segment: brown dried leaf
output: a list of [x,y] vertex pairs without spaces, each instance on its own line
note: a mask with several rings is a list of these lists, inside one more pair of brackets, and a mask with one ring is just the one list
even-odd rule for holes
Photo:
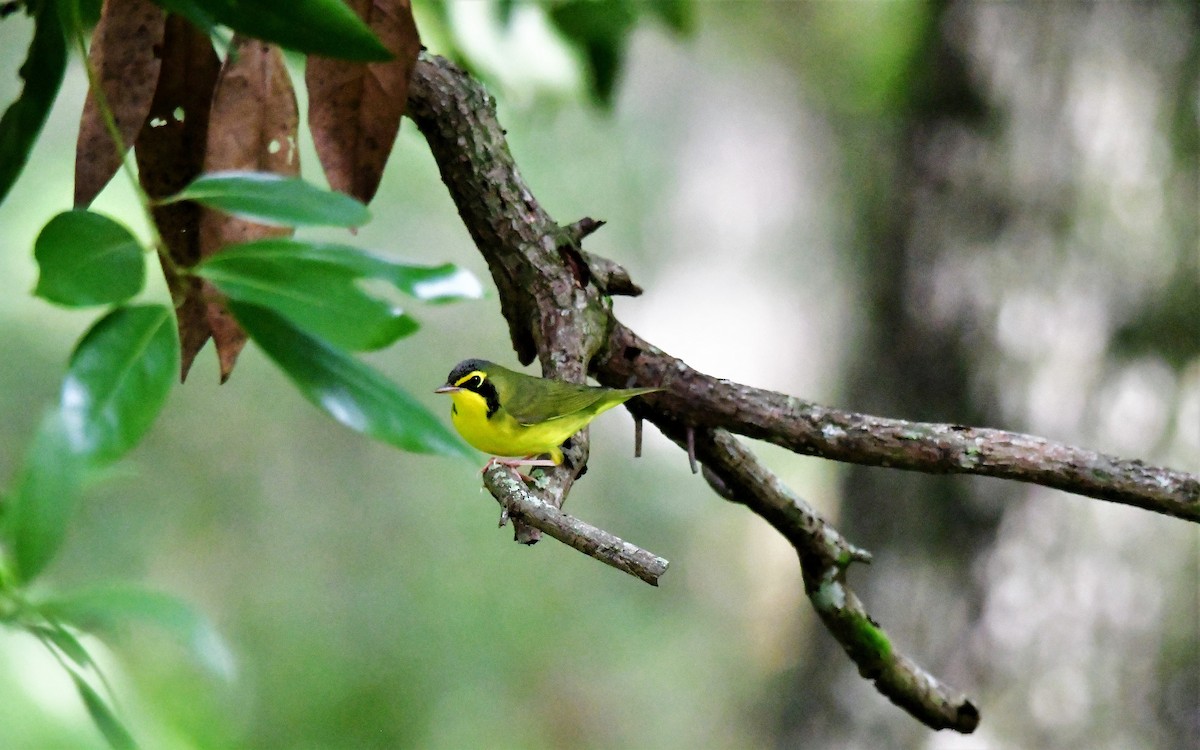
[[365,64],[312,56],[307,59],[305,80],[309,95],[308,120],[319,158],[331,187],[368,203],[375,195],[405,109],[409,79],[421,47],[409,0],[349,0],[348,4],[368,25],[396,57],[390,62]]
[[[201,172],[207,138],[210,105],[220,66],[220,60],[213,49],[210,38],[181,16],[172,15],[167,19],[162,46],[162,68],[148,118],[137,136],[135,151],[141,185],[152,199],[177,193]],[[175,303],[181,343],[181,380],[185,379],[196,355],[211,335],[202,286],[196,278],[178,276],[164,259],[164,273]],[[200,206],[190,201],[152,207],[153,216],[173,266],[183,268],[193,266],[200,259],[199,240]]]
[[[203,171],[244,170],[267,171],[289,176],[299,175],[298,138],[298,109],[294,92],[278,47],[237,34],[232,40],[229,55],[219,77],[213,99]],[[212,209],[202,209],[199,250],[201,258],[209,257],[228,244],[269,237],[290,236],[292,228],[268,226],[236,218]],[[212,300],[207,307],[207,318],[218,353],[222,383],[228,378],[246,338],[220,300]],[[209,288],[215,297],[217,290]]]
[[245,344],[247,337],[228,310],[219,291],[207,280],[202,281],[204,293],[209,301],[205,311],[206,319],[211,331],[217,353],[222,384],[227,381]]
[[[129,147],[146,120],[160,74],[160,51],[163,40],[165,13],[150,0],[105,0],[88,55],[125,147]],[[89,91],[85,101],[77,140],[74,206],[85,207],[91,203],[120,167],[122,158],[112,141],[93,92]]]

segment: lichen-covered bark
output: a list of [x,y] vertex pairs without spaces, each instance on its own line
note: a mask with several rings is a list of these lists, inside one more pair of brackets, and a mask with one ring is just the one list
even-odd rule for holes
[[1113,501],[1193,521],[1200,521],[1200,478],[1185,472],[1123,459],[1029,435],[988,428],[918,422],[881,417],[830,408],[784,394],[759,389],[705,375],[649,344],[619,323],[612,328],[608,348],[593,368],[600,382],[614,386],[631,380],[665,386],[669,392],[653,399],[655,404],[693,425],[723,428],[735,433],[771,442],[799,453],[852,463],[940,474],[973,474],[1038,484],[1077,494]]
[[668,567],[667,560],[577,518],[564,514],[529,491],[514,471],[494,466],[484,473],[484,484],[503,507],[505,513],[530,525],[564,543],[617,569],[655,586]]
[[411,84],[409,112],[429,144],[444,180],[467,228],[487,262],[500,293],[502,310],[509,324],[518,359],[525,365],[539,356],[545,376],[577,382],[586,380],[587,362],[606,339],[609,305],[598,287],[582,284],[562,257],[574,240],[541,207],[519,174],[495,115],[495,102],[482,87],[448,64],[427,59],[420,61]]

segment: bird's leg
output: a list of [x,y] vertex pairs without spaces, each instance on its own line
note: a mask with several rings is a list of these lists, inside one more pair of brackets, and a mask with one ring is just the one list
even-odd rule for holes
[[522,459],[501,459],[496,462],[500,465],[515,468],[522,466],[535,467],[552,467],[557,465],[552,459],[536,459],[531,457],[527,457]]

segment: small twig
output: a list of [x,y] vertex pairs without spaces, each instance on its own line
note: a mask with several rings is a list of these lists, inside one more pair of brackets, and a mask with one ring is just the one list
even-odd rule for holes
[[582,249],[581,244],[582,240],[603,226],[606,222],[585,217],[561,229],[574,252],[567,255],[586,266],[586,274],[580,274],[579,269],[575,269],[576,276],[585,284],[589,282],[594,284],[606,295],[638,296],[643,293],[642,288],[633,282],[627,269],[612,260],[592,254]]
[[657,587],[659,578],[664,574],[669,564],[667,560],[570,515],[563,513],[531,492],[516,472],[494,465],[484,473],[484,485],[509,516],[541,531],[569,546],[604,563],[638,578]]
[[[634,458],[640,458],[642,454],[643,428],[643,420],[640,415],[633,413],[635,429]],[[636,380],[632,376],[626,381],[625,388],[633,388],[636,384]]]
[[582,240],[602,227],[607,223],[603,220],[597,220],[590,217],[584,217],[563,228],[570,240],[577,246]]
[[686,451],[690,470],[692,474],[698,474],[698,469],[695,448],[695,429],[691,424],[686,427]]

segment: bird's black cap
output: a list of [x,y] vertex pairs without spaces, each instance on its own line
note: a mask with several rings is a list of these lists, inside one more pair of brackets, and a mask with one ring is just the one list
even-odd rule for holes
[[452,386],[459,380],[470,373],[477,370],[485,370],[491,363],[488,361],[476,358],[463,360],[452,369],[447,378],[446,384]]

